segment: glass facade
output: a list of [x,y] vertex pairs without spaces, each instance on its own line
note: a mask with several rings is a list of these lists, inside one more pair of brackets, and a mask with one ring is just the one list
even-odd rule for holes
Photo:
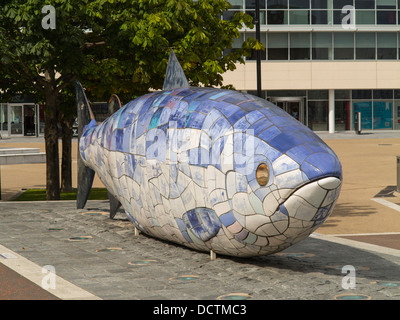
[[[335,130],[340,131],[353,130],[355,125],[355,112],[361,112],[362,126],[362,130],[400,130],[400,90],[391,90],[334,90]],[[304,100],[305,107],[301,109],[302,114],[298,116],[306,126],[315,131],[328,131],[328,125],[329,95],[329,90],[268,90],[263,92],[263,96],[277,105],[283,108],[285,101],[292,102],[294,97]],[[255,94],[255,92],[247,92]]]
[[[262,60],[400,60],[400,0],[279,0],[260,0],[261,41],[266,45],[266,50],[262,55]],[[232,7],[224,14],[223,19],[230,19],[236,12],[240,11],[255,16],[255,0],[230,0]],[[357,31],[353,29],[344,30],[342,25],[350,22],[364,29]],[[243,30],[243,41],[249,37],[255,38],[254,29],[249,32]],[[305,32],[295,29],[308,27],[314,30]],[[240,47],[242,42],[235,41],[234,47]],[[353,17],[349,8],[354,8],[354,22]],[[252,55],[248,60],[254,60],[256,55]],[[328,33],[327,26],[331,29]]]
[[[260,0],[261,41],[266,47],[261,59],[268,61],[374,61],[395,61],[400,59],[400,0]],[[400,89],[395,85],[384,90],[355,90],[351,87],[347,90],[334,90],[334,98],[333,105],[329,103],[329,90],[288,90],[264,90],[261,95],[288,112],[295,107],[300,110],[299,120],[314,131],[329,131],[329,107],[334,108],[335,131],[354,130],[355,112],[361,112],[362,130],[400,130]],[[255,16],[255,0],[230,0],[232,6],[229,10],[228,19],[238,10]],[[238,47],[249,37],[255,38],[255,30],[241,29],[241,40],[233,45]],[[246,60],[254,60],[256,55],[253,55]]]
[[[261,32],[261,41],[267,49],[262,54],[262,60],[396,60],[400,59],[400,33],[396,32],[322,32]],[[233,48],[239,48],[244,40],[250,38],[255,38],[255,32],[243,32],[241,36],[241,41],[235,41]],[[247,60],[255,60],[255,53],[251,57],[247,57]]]
[[[342,24],[343,19],[348,16],[349,12],[346,6],[352,6],[356,9],[355,20],[355,24],[384,25],[396,25],[400,24],[400,20],[398,12],[400,9],[400,5],[397,0],[260,0],[260,23],[270,25],[335,25]],[[235,11],[244,11],[250,15],[254,15],[255,7],[255,0],[229,0],[232,5],[225,17],[226,19],[233,15]]]

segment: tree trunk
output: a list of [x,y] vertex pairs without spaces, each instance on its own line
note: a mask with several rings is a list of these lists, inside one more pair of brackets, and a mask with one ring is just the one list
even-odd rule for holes
[[57,124],[58,120],[57,103],[57,91],[53,89],[53,86],[48,86],[45,90],[46,97],[45,128],[44,132],[45,138],[46,162],[46,196],[47,200],[60,200],[60,181],[59,158],[58,133]]
[[61,177],[61,190],[65,192],[72,192],[72,133],[73,135],[72,126],[74,121],[73,117],[63,119],[61,124],[62,128],[62,154]]

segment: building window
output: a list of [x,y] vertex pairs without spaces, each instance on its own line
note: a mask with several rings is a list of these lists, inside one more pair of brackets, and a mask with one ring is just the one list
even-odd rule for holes
[[307,102],[308,127],[315,131],[328,131],[328,115],[329,101],[328,103],[329,95],[328,90],[310,90],[307,92],[307,96],[308,104]]
[[356,24],[370,24],[374,25],[375,23],[375,11],[373,10],[356,10],[355,15],[356,13]]
[[312,59],[315,60],[332,60],[333,58],[332,47],[332,33],[328,32],[321,32],[319,33],[312,33]]
[[350,122],[351,116],[351,107],[350,94],[350,90],[335,90],[335,130],[340,131],[351,130]]
[[268,59],[271,60],[288,60],[288,33],[269,33],[268,36]]
[[328,15],[326,10],[312,10],[311,19],[311,23],[314,24],[327,24],[328,22]]
[[391,11],[387,11],[377,11],[377,24],[396,24],[396,12],[395,10]]
[[359,33],[356,33],[356,59],[362,60],[365,59],[375,59],[375,33],[371,32],[363,32]]
[[289,13],[289,18],[290,24],[309,24],[309,10],[290,10]]
[[244,33],[241,33],[237,39],[236,37],[233,41],[232,45],[232,49],[225,49],[224,52],[224,56],[228,55],[229,53],[234,52],[242,47],[242,45],[244,41]]
[[290,60],[309,60],[310,58],[310,33],[302,33],[298,32],[300,33],[291,33],[290,36]]
[[[256,1],[258,0],[245,0],[245,3],[246,9],[255,9],[256,7]],[[260,9],[265,9],[266,7],[266,1],[264,0],[259,0],[259,5]],[[236,0],[236,2],[243,2],[240,0]],[[231,2],[230,0],[229,2]]]
[[371,130],[372,128],[372,101],[353,101],[353,125],[355,128],[355,113],[357,112],[361,112],[361,125],[362,129]]
[[327,9],[327,0],[311,0],[311,7],[314,9]]
[[308,104],[308,126],[311,130],[316,131],[327,131],[328,129],[328,101],[310,101],[309,99]]
[[243,0],[229,0],[229,2],[231,5],[231,9],[243,9]]
[[309,0],[289,0],[290,5],[289,6],[290,9],[309,9]]
[[353,60],[354,58],[354,33],[348,32],[343,33],[339,32],[335,32],[334,35],[334,59],[337,60]]
[[393,112],[397,121],[399,120],[400,112],[398,115],[397,105],[393,105],[396,98],[393,94],[393,90],[352,90],[353,113],[353,117],[356,112],[361,112],[362,128],[367,129],[379,130],[386,129],[393,129]]
[[[355,8],[358,9],[375,9],[375,0],[355,0]],[[380,1],[382,0],[377,0]]]
[[276,24],[288,24],[288,11],[286,10],[268,10],[267,13],[267,24],[275,25]]
[[333,8],[336,9],[341,9],[345,6],[349,5],[353,5],[353,0],[333,0]]
[[362,99],[372,99],[372,91],[370,90],[352,90],[352,98],[353,100]]
[[393,114],[392,116],[393,108],[393,100],[381,101],[375,101],[374,99],[373,104],[373,129],[375,130],[388,129],[392,129],[393,127]]
[[[264,46],[266,49],[266,33],[261,33],[260,36],[260,41]],[[246,58],[248,59],[246,60],[255,60],[257,59],[257,55],[256,50],[252,50],[251,52],[251,56]],[[256,34],[254,33],[246,33],[246,39],[249,38],[256,38]],[[261,50],[261,60],[266,60],[266,50],[265,48],[262,52]]]
[[397,40],[396,33],[392,32],[385,33],[381,32],[377,32],[377,59],[397,59]]
[[393,99],[393,90],[373,90],[373,98],[374,100],[385,99]]
[[377,16],[377,24],[396,24],[396,0],[380,0],[376,2]]
[[267,8],[270,9],[287,9],[288,7],[288,0],[267,0]]
[[309,90],[308,93],[308,100],[328,100],[329,98],[329,94],[328,90]]
[[[250,15],[253,17],[253,21],[254,21],[256,14],[255,15],[255,10],[256,0],[246,0],[245,5],[246,10],[245,13]],[[259,4],[260,10],[260,24],[266,24],[266,23],[265,0],[260,0]]]

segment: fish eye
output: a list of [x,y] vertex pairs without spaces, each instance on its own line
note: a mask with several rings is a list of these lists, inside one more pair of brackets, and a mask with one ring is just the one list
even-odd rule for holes
[[268,165],[264,163],[262,163],[257,167],[256,174],[256,178],[259,185],[264,186],[268,183],[269,177],[269,172]]

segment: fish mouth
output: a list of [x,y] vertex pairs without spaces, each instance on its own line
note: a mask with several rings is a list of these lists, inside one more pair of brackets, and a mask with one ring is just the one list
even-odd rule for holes
[[309,183],[299,188],[293,193],[279,206],[278,210],[290,218],[311,222],[312,221],[317,222],[317,224],[324,222],[331,212],[339,196],[342,183],[342,181],[335,177],[325,177]]

